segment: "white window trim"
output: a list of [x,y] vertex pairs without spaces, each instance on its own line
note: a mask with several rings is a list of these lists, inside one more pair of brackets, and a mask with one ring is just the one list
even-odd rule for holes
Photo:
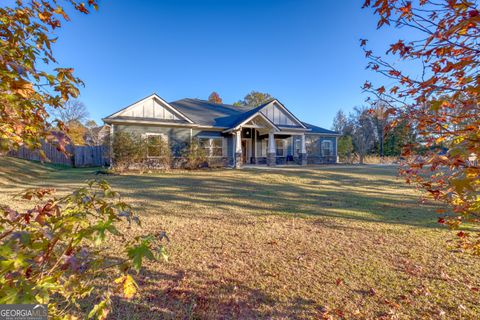
[[[206,150],[208,159],[209,158],[220,158],[224,157],[225,153],[225,146],[224,137],[204,137],[200,136],[196,138],[199,139],[197,140],[204,139],[208,140],[208,146],[207,148],[203,148]],[[213,143],[212,143],[214,139],[217,140],[221,140],[222,144],[221,142],[222,155],[220,155],[214,156],[213,153]]]
[[[331,140],[323,140],[321,143],[321,155],[324,157],[329,156],[333,156],[333,144]],[[329,151],[329,155],[325,155],[325,153],[324,151],[328,149]],[[325,144],[328,144],[328,148],[324,148]]]

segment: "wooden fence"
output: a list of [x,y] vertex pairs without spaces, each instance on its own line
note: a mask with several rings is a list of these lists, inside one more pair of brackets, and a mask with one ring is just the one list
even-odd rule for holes
[[47,142],[42,142],[42,149],[48,160],[42,159],[38,150],[31,150],[22,146],[17,150],[11,151],[7,154],[10,156],[23,159],[37,161],[43,161],[55,164],[58,164],[75,167],[92,167],[108,165],[109,161],[108,157],[106,155],[106,150],[104,146],[81,146],[67,145],[66,148],[68,154],[58,151],[55,146]]

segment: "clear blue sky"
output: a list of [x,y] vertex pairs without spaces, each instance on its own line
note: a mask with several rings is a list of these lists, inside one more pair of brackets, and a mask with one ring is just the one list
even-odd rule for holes
[[64,24],[55,51],[61,66],[74,66],[77,75],[86,82],[80,98],[87,106],[92,118],[101,124],[101,118],[154,92],[169,101],[188,97],[206,99],[213,90],[217,91],[226,103],[233,103],[252,90],[268,92],[277,98],[302,120],[330,129],[335,112],[341,108],[347,112],[353,107],[364,103],[365,97],[360,88],[364,81],[376,77],[372,72],[365,70],[366,61],[359,45],[359,38],[370,38],[374,48],[387,43],[386,34],[375,30],[376,22],[370,11],[360,9],[363,1],[340,0],[332,1],[309,0],[200,0],[134,1],[102,0],[98,12],[88,15],[72,14],[72,22]]

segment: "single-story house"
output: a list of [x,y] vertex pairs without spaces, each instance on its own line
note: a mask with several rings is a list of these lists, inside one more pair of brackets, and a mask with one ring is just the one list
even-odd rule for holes
[[301,121],[278,100],[274,99],[256,107],[246,107],[212,103],[208,101],[188,98],[168,103],[156,94],[152,94],[103,119],[110,127],[110,136],[120,131],[143,135],[145,138],[156,137],[151,141],[158,141],[158,136],[165,138],[171,147],[173,157],[180,156],[178,145],[188,144],[195,138],[205,150],[210,160],[216,160],[218,165],[237,167],[250,164],[275,166],[285,164],[303,164],[337,163],[337,132],[321,128]]

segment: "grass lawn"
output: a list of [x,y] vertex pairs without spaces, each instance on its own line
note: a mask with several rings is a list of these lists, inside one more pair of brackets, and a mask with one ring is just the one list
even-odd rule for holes
[[[148,263],[139,278],[143,297],[133,301],[115,300],[115,309],[110,319],[136,319],[191,318],[195,319],[266,318],[311,318],[380,319],[480,319],[480,260],[444,246],[454,235],[436,223],[435,205],[419,202],[419,195],[396,176],[396,169],[392,167],[328,167],[263,170],[223,170],[113,176],[104,177],[140,212],[144,226],[131,231],[137,234],[148,234],[166,230],[172,240],[168,246],[170,262]],[[19,204],[10,198],[25,187],[38,186],[55,186],[63,193],[81,185],[83,181],[93,177],[93,169],[69,169],[44,166],[19,160],[0,158],[0,203]],[[110,255],[117,256],[116,243],[112,243]]]

